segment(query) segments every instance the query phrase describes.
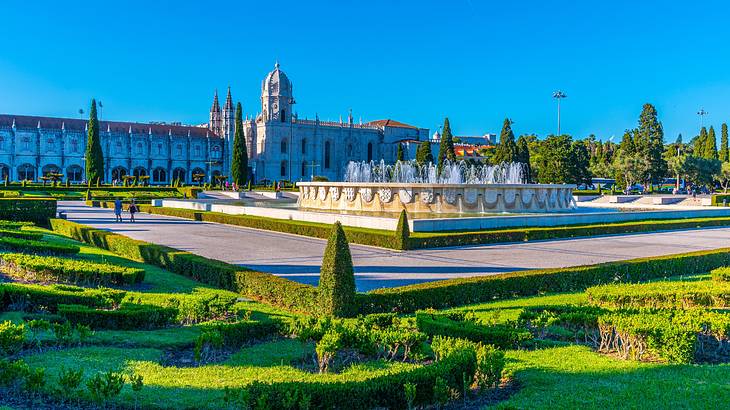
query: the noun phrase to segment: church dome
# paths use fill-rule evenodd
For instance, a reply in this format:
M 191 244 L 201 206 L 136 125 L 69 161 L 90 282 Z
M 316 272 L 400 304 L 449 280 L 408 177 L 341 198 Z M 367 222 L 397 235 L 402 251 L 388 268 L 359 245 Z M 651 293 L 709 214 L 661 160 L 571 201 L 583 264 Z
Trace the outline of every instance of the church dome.
M 436 130 L 432 136 L 432 140 L 440 140 L 441 136 L 438 131 L 437 132 Z
M 276 62 L 274 70 L 267 74 L 262 84 L 262 96 L 274 95 L 285 96 L 292 97 L 292 85 L 286 74 L 281 70 L 278 62 Z

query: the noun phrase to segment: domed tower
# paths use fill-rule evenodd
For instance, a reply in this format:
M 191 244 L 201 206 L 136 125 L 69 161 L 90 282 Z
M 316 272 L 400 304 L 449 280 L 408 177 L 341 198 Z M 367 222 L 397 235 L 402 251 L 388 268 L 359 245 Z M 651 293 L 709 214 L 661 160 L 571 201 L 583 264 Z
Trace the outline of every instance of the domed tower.
M 285 122 L 290 121 L 292 113 L 292 106 L 295 102 L 293 97 L 292 84 L 284 72 L 280 70 L 278 61 L 274 69 L 267 75 L 262 84 L 262 93 L 261 97 L 262 103 L 262 112 L 264 117 L 264 121 L 268 122 L 272 121 Z

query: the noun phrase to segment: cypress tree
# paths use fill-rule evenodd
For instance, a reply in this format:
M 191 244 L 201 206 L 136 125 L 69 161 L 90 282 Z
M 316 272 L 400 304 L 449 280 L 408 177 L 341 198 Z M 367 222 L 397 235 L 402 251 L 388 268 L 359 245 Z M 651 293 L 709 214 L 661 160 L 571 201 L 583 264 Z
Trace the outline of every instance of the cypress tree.
M 399 161 L 404 161 L 404 152 L 403 147 L 401 143 L 398 143 L 396 156 L 396 160 Z
M 513 132 L 511 126 L 512 120 L 505 118 L 500 135 L 500 140 L 495 152 L 495 160 L 496 164 L 518 162 L 517 154 L 518 150 L 515 141 Z
M 730 150 L 728 144 L 728 128 L 726 123 L 723 123 L 721 127 L 721 142 L 720 146 L 719 157 L 720 161 L 725 162 L 730 162 Z
M 92 99 L 91 106 L 89 114 L 86 149 L 85 152 L 85 168 L 87 180 L 91 183 L 97 183 L 104 178 L 104 161 L 99 132 L 99 125 L 97 117 L 97 108 L 95 99 Z
M 416 161 L 419 165 L 423 165 L 433 163 L 433 158 L 430 141 L 422 141 L 419 145 L 416 155 Z
M 242 107 L 240 102 L 238 102 L 236 108 L 234 124 L 235 128 L 234 134 L 233 149 L 232 167 L 231 171 L 232 175 L 232 182 L 236 184 L 236 186 L 240 187 L 244 185 L 248 178 L 247 172 L 248 170 L 248 158 L 247 149 L 243 133 L 242 114 Z
M 318 288 L 321 313 L 327 316 L 346 317 L 356 314 L 356 306 L 355 302 L 356 290 L 353 265 L 349 246 L 342 226 L 338 220 L 334 225 L 325 250 L 321 267 Z
M 453 143 L 453 136 L 450 127 L 448 116 L 444 122 L 441 138 L 438 156 L 438 165 L 439 171 L 443 166 L 443 164 L 446 159 L 453 163 L 456 159 Z
M 713 159 L 718 160 L 718 154 L 716 136 L 713 126 L 710 126 L 709 132 L 704 142 L 704 152 L 703 157 L 707 159 Z
M 517 162 L 524 164 L 524 170 L 525 172 L 524 177 L 525 181 L 529 183 L 531 180 L 531 175 L 530 157 L 529 146 L 527 140 L 524 136 L 520 136 L 517 141 Z
M 410 232 L 408 222 L 407 214 L 405 209 L 401 211 L 396 229 L 394 233 L 394 244 L 396 249 L 405 250 L 410 249 Z
M 708 136 L 707 129 L 703 126 L 700 131 L 699 136 L 695 137 L 692 148 L 693 150 L 694 156 L 699 157 L 703 157 L 704 159 L 706 141 Z
M 656 182 L 667 173 L 667 163 L 663 157 L 664 149 L 664 138 L 663 127 L 661 123 L 658 119 L 657 111 L 653 105 L 646 103 L 643 107 L 639 120 L 639 124 L 634 143 L 636 149 L 648 162 L 650 166 L 649 175 L 653 181 L 651 182 Z
M 634 144 L 634 141 L 631 130 L 626 130 L 624 134 L 621 142 L 619 146 L 619 149 L 622 155 L 630 155 L 635 153 L 636 151 Z

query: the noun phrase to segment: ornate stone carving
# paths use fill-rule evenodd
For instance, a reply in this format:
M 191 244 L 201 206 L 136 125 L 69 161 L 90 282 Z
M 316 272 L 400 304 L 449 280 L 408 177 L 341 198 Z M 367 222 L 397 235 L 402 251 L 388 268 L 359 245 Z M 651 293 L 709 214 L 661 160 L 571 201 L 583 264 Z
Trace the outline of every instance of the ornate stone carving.
M 524 189 L 520 191 L 520 193 L 521 199 L 523 204 L 526 206 L 530 204 L 534 195 L 534 190 L 530 189 Z
M 322 186 L 318 188 L 317 197 L 318 199 L 322 201 L 326 199 L 326 194 L 327 192 L 325 187 Z
M 373 195 L 372 188 L 359 188 L 359 192 L 361 199 L 365 201 L 366 202 L 371 202 L 373 198 Z
M 485 205 L 488 209 L 492 209 L 496 207 L 498 202 L 499 194 L 496 190 L 489 189 L 485 189 L 483 196 L 483 200 Z
M 343 192 L 347 201 L 352 202 L 354 201 L 355 197 L 355 188 L 351 187 L 345 187 L 344 189 L 343 187 Z
M 387 203 L 391 201 L 392 199 L 392 190 L 389 188 L 379 188 L 378 190 L 378 194 L 382 202 Z
M 513 189 L 505 189 L 503 195 L 503 199 L 505 203 L 505 205 L 510 206 L 514 206 L 515 204 L 517 191 Z
M 421 200 L 424 204 L 429 204 L 433 203 L 434 197 L 434 195 L 433 190 L 429 189 L 425 189 L 420 191 L 419 196 Z
M 476 188 L 468 188 L 464 189 L 464 195 L 463 197 L 466 204 L 472 205 L 476 204 L 478 196 L 478 192 Z
M 443 190 L 444 200 L 449 204 L 454 204 L 456 201 L 457 194 L 455 189 L 451 188 L 446 188 Z
M 401 202 L 405 204 L 410 203 L 413 199 L 413 190 L 410 188 L 400 188 L 398 192 L 399 198 Z
M 340 191 L 339 187 L 330 187 L 329 189 L 329 193 L 332 200 L 334 201 L 338 201 L 340 197 Z

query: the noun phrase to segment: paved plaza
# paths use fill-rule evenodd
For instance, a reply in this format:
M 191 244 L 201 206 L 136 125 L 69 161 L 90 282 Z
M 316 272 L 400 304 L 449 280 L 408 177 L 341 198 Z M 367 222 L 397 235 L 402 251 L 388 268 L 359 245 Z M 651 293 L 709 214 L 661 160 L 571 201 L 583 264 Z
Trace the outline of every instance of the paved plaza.
M 730 228 L 703 229 L 520 243 L 417 250 L 402 252 L 351 244 L 358 290 L 363 291 L 381 287 L 390 287 L 442 279 L 493 274 L 526 269 L 563 267 L 720 248 L 730 246 Z M 123 223 L 115 223 L 112 209 L 90 208 L 82 202 L 59 202 L 59 209 L 67 212 L 69 220 L 118 233 L 137 239 L 169 246 L 211 258 L 283 276 L 303 283 L 316 284 L 326 240 L 212 223 L 200 222 L 158 215 L 138 214 L 136 223 L 129 223 L 127 212 Z

